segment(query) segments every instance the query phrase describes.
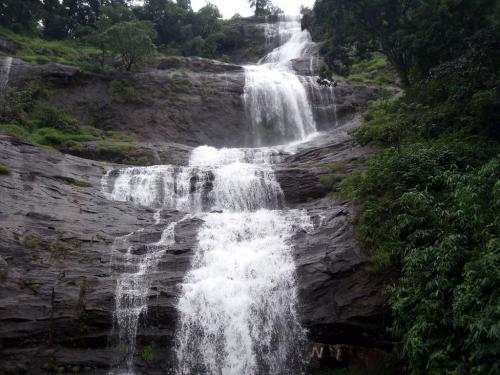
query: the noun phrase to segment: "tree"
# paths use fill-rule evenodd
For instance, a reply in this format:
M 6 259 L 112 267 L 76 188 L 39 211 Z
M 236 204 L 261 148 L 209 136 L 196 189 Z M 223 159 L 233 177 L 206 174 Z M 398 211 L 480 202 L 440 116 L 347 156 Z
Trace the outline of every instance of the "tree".
M 0 24 L 9 28 L 18 33 L 24 33 L 33 34 L 37 33 L 38 23 L 42 14 L 42 3 L 38 0 L 25 0 L 21 1 L 17 0 L 2 0 L 0 3 Z
M 101 0 L 62 0 L 62 6 L 64 10 L 64 15 L 67 19 L 67 25 L 70 36 L 75 36 L 78 32 L 78 28 L 95 28 L 100 15 Z
M 269 9 L 272 5 L 271 1 L 269 0 L 249 0 L 249 1 L 251 8 L 254 8 L 254 12 L 255 16 L 259 17 L 260 16 L 264 16 L 269 15 Z
M 466 47 L 465 42 L 466 37 L 472 35 L 487 23 L 486 19 L 495 13 L 497 0 L 446 0 L 442 1 L 430 0 L 317 0 L 314 9 L 313 31 L 330 38 L 324 49 L 329 65 L 337 69 L 343 65 L 349 65 L 349 60 L 353 53 L 362 56 L 368 52 L 380 52 L 385 54 L 397 71 L 403 85 L 408 86 L 428 76 L 432 67 L 459 55 Z
M 155 48 L 152 40 L 156 34 L 153 28 L 153 24 L 148 21 L 128 21 L 115 24 L 101 34 L 101 39 L 105 49 L 120 55 L 122 66 L 128 71 L 140 64 L 148 57 L 154 54 Z
M 207 3 L 204 7 L 200 8 L 195 17 L 196 22 L 195 23 L 198 27 L 198 33 L 204 38 L 217 31 L 219 25 L 218 21 L 222 18 L 222 16 L 217 6 L 216 6 L 211 3 Z

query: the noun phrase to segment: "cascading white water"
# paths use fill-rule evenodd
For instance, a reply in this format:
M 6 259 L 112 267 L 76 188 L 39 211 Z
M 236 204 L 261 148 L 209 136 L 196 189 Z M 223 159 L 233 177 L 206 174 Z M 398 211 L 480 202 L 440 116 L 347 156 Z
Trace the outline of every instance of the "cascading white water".
M 10 76 L 10 72 L 13 60 L 13 58 L 11 57 L 5 57 L 0 67 L 0 92 L 3 92 L 7 86 L 9 81 Z
M 128 240 L 137 233 L 134 233 L 115 239 L 112 248 L 113 264 L 115 268 L 119 268 L 121 272 L 117 280 L 115 299 L 115 320 L 118 325 L 117 332 L 120 345 L 121 357 L 116 367 L 109 373 L 115 375 L 126 375 L 133 374 L 133 361 L 135 353 L 138 324 L 141 315 L 146 313 L 148 296 L 152 281 L 150 274 L 154 272 L 162 256 L 175 241 L 175 227 L 177 223 L 171 223 L 164 231 L 160 239 L 157 243 L 146 245 L 146 254 L 138 255 L 133 253 L 134 248 Z
M 244 375 L 263 374 L 291 375 L 301 373 L 301 347 L 305 335 L 299 324 L 296 308 L 295 268 L 292 255 L 290 241 L 297 223 L 307 224 L 309 219 L 296 212 L 285 212 L 262 209 L 254 212 L 210 214 L 204 218 L 204 224 L 199 234 L 199 247 L 193 265 L 185 280 L 179 305 L 180 319 L 177 354 L 179 363 L 178 374 Z
M 297 315 L 297 294 L 292 238 L 298 228 L 307 229 L 312 225 L 305 212 L 284 209 L 282 192 L 271 165 L 280 160 L 286 148 L 223 149 L 204 146 L 193 150 L 188 167 L 162 166 L 127 168 L 110 172 L 103 178 L 103 191 L 109 199 L 128 201 L 158 209 L 173 209 L 188 212 L 204 220 L 198 235 L 198 245 L 191 269 L 184 279 L 178 304 L 179 322 L 176 337 L 177 375 L 297 375 L 302 373 L 302 346 L 305 336 Z M 269 54 L 260 65 L 246 67 L 245 102 L 254 127 L 252 144 L 303 140 L 317 129 L 305 87 L 290 68 L 290 60 L 303 54 L 310 39 L 309 33 L 301 31 L 298 18 L 284 18 L 277 28 L 282 45 Z M 158 260 L 174 240 L 175 225 L 166 229 L 160 252 L 157 245 L 148 247 L 148 254 L 135 258 L 129 245 L 123 252 L 129 266 L 132 259 L 136 259 L 137 265 L 119 276 L 117 284 L 116 315 L 121 344 L 127 346 L 125 371 L 132 374 L 138 318 L 145 313 L 150 283 L 148 276 L 156 267 Z M 156 224 L 161 224 L 161 215 L 155 215 Z M 264 131 L 277 132 L 274 137 Z
M 278 157 L 278 152 L 270 149 L 227 149 L 217 150 L 211 147 L 199 147 L 192 152 L 189 167 L 158 166 L 139 168 L 128 168 L 107 174 L 103 181 L 103 188 L 110 199 L 135 202 L 150 207 L 180 209 L 197 213 L 205 221 L 198 235 L 199 244 L 192 269 L 185 278 L 179 303 L 180 322 L 177 337 L 178 374 L 187 375 L 197 374 L 250 375 L 260 372 L 287 375 L 300 373 L 301 363 L 300 349 L 304 334 L 297 319 L 296 308 L 296 293 L 291 238 L 297 228 L 310 226 L 309 218 L 301 212 L 276 210 L 282 206 L 282 192 L 272 170 L 270 163 Z M 165 233 L 171 233 L 155 245 L 148 247 L 148 253 L 142 258 L 134 255 L 128 242 L 120 240 L 127 266 L 135 259 L 139 265 L 133 271 L 121 273 L 117 283 L 116 315 L 121 345 L 125 345 L 126 373 L 120 368 L 111 374 L 131 373 L 132 361 L 135 350 L 135 336 L 140 315 L 147 310 L 146 304 L 150 283 L 148 276 L 170 244 L 166 239 L 172 239 L 174 227 L 170 226 Z
M 261 60 L 258 65 L 249 65 L 245 67 L 245 79 L 244 102 L 251 125 L 252 139 L 254 145 L 260 146 L 270 144 L 283 143 L 303 138 L 316 131 L 316 125 L 306 89 L 299 78 L 292 70 L 291 65 L 293 60 L 304 56 L 311 44 L 311 36 L 307 30 L 301 31 L 300 17 L 292 17 L 282 16 L 276 28 L 277 36 L 281 44 Z
M 129 168 L 119 171 L 114 181 L 111 192 L 108 181 L 113 177 L 110 172 L 106 177 L 103 185 L 108 198 L 119 201 L 130 201 L 144 206 L 180 210 L 194 213 L 215 210 L 230 210 L 234 211 L 249 210 L 254 210 L 262 207 L 277 208 L 281 207 L 282 197 L 281 190 L 270 165 L 265 162 L 277 157 L 269 150 L 233 149 L 217 150 L 211 147 L 201 147 L 193 151 L 189 167 L 159 166 Z M 262 164 L 252 164 L 262 160 Z

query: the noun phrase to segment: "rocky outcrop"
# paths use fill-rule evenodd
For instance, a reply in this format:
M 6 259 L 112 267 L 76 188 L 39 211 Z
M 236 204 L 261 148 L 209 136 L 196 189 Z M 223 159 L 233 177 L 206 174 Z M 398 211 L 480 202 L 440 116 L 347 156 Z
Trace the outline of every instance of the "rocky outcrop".
M 297 209 L 306 210 L 313 221 L 314 229 L 299 233 L 294 239 L 302 320 L 304 325 L 309 331 L 309 339 L 314 342 L 331 345 L 346 344 L 358 347 L 387 348 L 387 319 L 385 288 L 387 276 L 374 273 L 370 269 L 370 259 L 360 247 L 354 236 L 354 208 L 352 203 L 325 196 L 334 186 L 324 186 L 340 181 L 359 167 L 359 163 L 376 151 L 372 148 L 355 146 L 350 135 L 357 127 L 359 122 L 354 121 L 339 128 L 335 131 L 300 146 L 296 153 L 286 158 L 276 169 L 276 175 L 284 192 L 287 204 Z M 321 176 L 337 177 L 332 181 L 323 182 Z
M 38 65 L 33 65 L 14 58 L 10 70 L 9 87 L 39 86 L 51 104 L 71 112 L 82 125 L 92 125 L 101 129 L 109 129 L 126 132 L 135 136 L 139 142 L 156 142 L 160 139 L 166 143 L 178 143 L 190 146 L 207 144 L 219 147 L 233 147 L 250 146 L 244 136 L 250 132 L 250 124 L 247 120 L 243 99 L 245 76 L 243 67 L 200 58 L 171 58 L 160 61 L 157 69 L 148 69 L 131 76 L 117 74 L 108 76 L 86 72 L 77 68 L 53 63 Z M 365 108 L 368 101 L 375 98 L 378 93 L 376 88 L 370 87 L 354 88 L 342 81 L 335 89 L 318 86 L 314 77 L 304 77 L 304 83 L 308 87 L 316 121 L 320 130 L 328 130 L 351 121 L 354 115 Z M 83 150 L 82 156 L 91 155 L 87 150 Z M 224 126 L 220 125 L 224 118 Z
M 20 48 L 17 44 L 10 41 L 2 37 L 0 37 L 0 50 L 7 53 L 13 53 L 17 52 Z
M 356 346 L 365 346 L 385 347 L 387 320 L 386 316 L 384 286 L 386 281 L 383 275 L 379 275 L 370 271 L 370 262 L 367 256 L 360 248 L 354 237 L 353 229 L 354 213 L 353 206 L 348 202 L 337 202 L 327 198 L 316 202 L 307 204 L 301 207 L 307 210 L 315 224 L 314 230 L 297 234 L 295 241 L 295 246 L 299 291 L 301 302 L 301 314 L 304 325 L 309 331 L 309 337 L 312 341 L 330 344 L 348 344 Z
M 176 212 L 162 212 L 162 224 L 155 224 L 152 211 L 124 203 L 108 201 L 101 192 L 101 179 L 109 165 L 49 151 L 5 137 L 0 137 L 0 163 L 8 166 L 11 174 L 0 176 L 0 277 L 2 284 L 0 291 L 0 344 L 2 371 L 19 374 L 71 373 L 76 370 L 96 374 L 106 373 L 114 359 L 119 360 L 120 354 L 111 347 L 116 280 L 119 270 L 113 270 L 112 245 L 115 238 L 136 232 L 131 241 L 135 248 L 158 241 L 168 222 L 179 220 L 183 215 Z M 140 351 L 145 344 L 171 342 L 176 318 L 175 305 L 179 284 L 189 266 L 199 223 L 198 219 L 188 219 L 178 225 L 174 245 L 163 258 L 155 274 L 150 294 L 150 308 L 147 323 L 141 331 L 138 340 L 138 363 L 147 364 L 141 362 Z

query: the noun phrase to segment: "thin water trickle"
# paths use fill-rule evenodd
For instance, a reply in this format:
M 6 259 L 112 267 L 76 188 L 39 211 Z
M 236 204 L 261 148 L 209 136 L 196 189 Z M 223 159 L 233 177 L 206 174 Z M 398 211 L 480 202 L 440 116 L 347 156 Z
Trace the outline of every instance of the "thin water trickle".
M 9 82 L 11 68 L 12 66 L 13 58 L 11 57 L 5 57 L 2 62 L 1 66 L 0 67 L 0 93 L 2 93 L 6 88 Z

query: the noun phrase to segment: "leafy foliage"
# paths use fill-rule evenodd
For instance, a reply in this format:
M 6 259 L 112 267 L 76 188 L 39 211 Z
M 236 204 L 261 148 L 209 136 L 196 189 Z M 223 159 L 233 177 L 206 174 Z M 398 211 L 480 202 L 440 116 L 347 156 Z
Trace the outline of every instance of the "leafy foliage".
M 103 1 L 97 0 L 31 0 L 27 1 L 5 0 L 0 5 L 0 20 L 5 29 L 0 28 L 0 35 L 21 47 L 16 56 L 33 63 L 55 62 L 79 66 L 83 68 L 98 71 L 106 70 L 106 64 L 116 62 L 118 57 L 121 62 L 120 67 L 130 70 L 132 66 L 150 57 L 155 49 L 164 54 L 220 58 L 229 46 L 226 40 L 226 21 L 221 20 L 221 13 L 215 5 L 208 3 L 196 12 L 191 8 L 190 1 L 158 0 L 146 0 L 141 6 L 124 0 Z
M 360 207 L 357 218 L 357 237 L 371 253 L 374 272 L 398 271 L 400 275 L 390 290 L 391 304 L 394 316 L 393 335 L 400 343 L 399 348 L 414 375 L 491 375 L 499 372 L 498 357 L 500 350 L 500 260 L 500 178 L 500 134 L 498 127 L 500 116 L 499 72 L 500 68 L 500 32 L 497 1 L 391 1 L 369 1 L 318 0 L 311 25 L 331 38 L 323 49 L 332 68 L 356 70 L 354 82 L 370 72 L 370 65 L 359 66 L 359 56 L 366 58 L 373 50 L 384 54 L 397 70 L 401 80 L 409 86 L 402 97 L 375 102 L 366 114 L 364 124 L 355 136 L 361 145 L 377 145 L 383 150 L 368 162 L 364 173 L 356 173 L 341 183 L 341 193 L 355 200 Z
M 498 370 L 495 359 L 500 350 L 498 325 L 500 308 L 498 292 L 500 288 L 499 267 L 500 168 L 498 136 L 492 131 L 496 124 L 490 122 L 497 112 L 491 106 L 499 98 L 487 88 L 466 88 L 472 84 L 467 80 L 455 85 L 445 85 L 450 76 L 445 75 L 408 92 L 403 98 L 375 103 L 367 114 L 365 124 L 356 136 L 361 144 L 377 144 L 385 148 L 381 153 L 369 161 L 365 173 L 354 175 L 341 183 L 342 193 L 354 198 L 361 206 L 358 216 L 358 236 L 365 247 L 371 250 L 375 272 L 391 268 L 401 270 L 401 277 L 391 291 L 391 302 L 395 317 L 394 335 L 402 339 L 401 349 L 410 362 L 414 374 L 491 374 Z
M 2 164 L 0 164 L 0 175 L 9 175 L 11 173 L 9 169 L 9 168 Z
M 407 86 L 428 77 L 432 68 L 444 62 L 458 57 L 468 46 L 470 37 L 483 28 L 498 12 L 497 0 L 446 0 L 442 1 L 424 0 L 317 0 L 314 9 L 314 18 L 308 17 L 308 26 L 315 33 L 329 39 L 322 50 L 330 67 L 340 73 L 346 73 L 345 67 L 352 64 L 353 56 L 364 57 L 367 52 L 380 52 L 386 56 L 397 71 L 403 85 Z
M 125 70 L 130 71 L 133 67 L 138 65 L 146 59 L 154 54 L 155 47 L 152 41 L 156 34 L 153 29 L 153 24 L 148 21 L 124 21 L 107 28 L 100 36 L 103 48 L 119 55 L 121 59 L 121 65 Z
M 254 9 L 254 12 L 255 16 L 259 17 L 275 15 L 279 14 L 284 12 L 279 8 L 275 6 L 274 6 L 271 0 L 248 0 L 250 7 Z

